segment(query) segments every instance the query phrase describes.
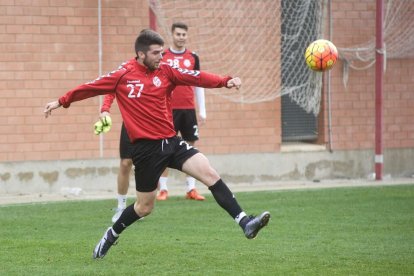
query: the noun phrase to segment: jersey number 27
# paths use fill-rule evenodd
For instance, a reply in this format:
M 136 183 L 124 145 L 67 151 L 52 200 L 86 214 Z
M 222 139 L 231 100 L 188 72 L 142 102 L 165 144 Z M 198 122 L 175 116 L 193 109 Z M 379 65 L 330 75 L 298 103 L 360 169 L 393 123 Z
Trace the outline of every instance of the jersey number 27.
M 139 98 L 144 87 L 144 84 L 140 83 L 135 83 L 137 84 L 128 84 L 127 86 L 129 89 L 130 90 L 128 94 L 128 98 Z

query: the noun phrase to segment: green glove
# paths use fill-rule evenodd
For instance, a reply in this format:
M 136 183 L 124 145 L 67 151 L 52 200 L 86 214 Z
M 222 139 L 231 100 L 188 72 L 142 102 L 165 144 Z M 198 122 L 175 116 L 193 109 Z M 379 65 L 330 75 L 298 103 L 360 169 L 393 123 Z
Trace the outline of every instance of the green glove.
M 97 121 L 94 125 L 94 131 L 95 135 L 100 135 L 98 134 L 102 133 L 103 129 L 103 125 L 101 120 Z
M 94 132 L 97 136 L 98 135 L 102 133 L 106 133 L 110 130 L 112 125 L 112 121 L 110 116 L 105 116 L 101 118 L 100 119 L 100 120 L 95 123 L 94 126 Z

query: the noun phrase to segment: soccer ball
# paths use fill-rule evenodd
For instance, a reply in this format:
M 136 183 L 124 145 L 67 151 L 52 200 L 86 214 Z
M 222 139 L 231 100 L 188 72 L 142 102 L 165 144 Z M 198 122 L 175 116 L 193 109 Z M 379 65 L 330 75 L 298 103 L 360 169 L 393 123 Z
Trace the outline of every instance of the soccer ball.
M 309 68 L 315 71 L 323 71 L 330 70 L 336 62 L 338 58 L 338 52 L 336 46 L 328 40 L 320 39 L 311 43 L 307 48 L 305 52 L 305 61 Z

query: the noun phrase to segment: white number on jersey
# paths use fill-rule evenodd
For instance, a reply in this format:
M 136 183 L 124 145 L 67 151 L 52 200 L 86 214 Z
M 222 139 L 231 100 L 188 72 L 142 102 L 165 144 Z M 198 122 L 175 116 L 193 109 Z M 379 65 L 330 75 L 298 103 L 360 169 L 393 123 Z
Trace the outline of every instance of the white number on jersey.
M 139 98 L 144 87 L 144 84 L 140 83 L 135 83 L 137 84 L 128 84 L 127 86 L 130 90 L 130 92 L 128 94 L 128 98 Z
M 180 67 L 179 62 L 179 60 L 177 59 L 167 59 L 168 64 L 172 67 Z

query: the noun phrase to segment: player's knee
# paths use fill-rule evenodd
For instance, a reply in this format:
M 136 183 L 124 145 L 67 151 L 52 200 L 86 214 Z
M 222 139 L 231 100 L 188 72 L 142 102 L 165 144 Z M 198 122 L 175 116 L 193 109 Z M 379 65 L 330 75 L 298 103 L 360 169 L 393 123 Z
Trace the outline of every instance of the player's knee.
M 150 215 L 152 210 L 153 209 L 144 208 L 142 209 L 140 209 L 142 210 L 138 212 L 138 213 L 140 217 L 144 217 Z
M 140 217 L 144 217 L 149 215 L 152 211 L 154 206 L 153 204 L 136 204 L 134 207 L 135 211 Z
M 207 186 L 210 186 L 216 183 L 220 178 L 219 174 L 217 173 L 215 169 L 210 166 L 206 168 L 204 172 L 204 177 L 202 177 L 206 180 L 204 181 Z
M 130 159 L 122 159 L 120 163 L 120 170 L 124 171 L 125 172 L 129 172 L 131 170 L 132 164 L 132 160 Z

